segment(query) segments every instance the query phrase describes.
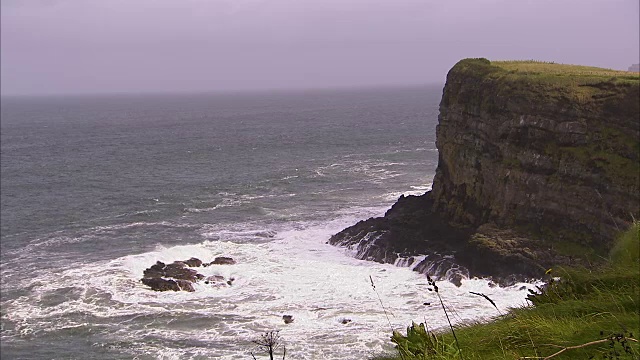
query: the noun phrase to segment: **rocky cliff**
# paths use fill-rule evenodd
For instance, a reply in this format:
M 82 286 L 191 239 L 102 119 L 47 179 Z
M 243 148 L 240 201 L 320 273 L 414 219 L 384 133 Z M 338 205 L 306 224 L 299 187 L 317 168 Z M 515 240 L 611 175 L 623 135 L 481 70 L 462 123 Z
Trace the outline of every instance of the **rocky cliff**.
M 539 276 L 546 267 L 558 264 L 590 263 L 610 246 L 619 229 L 625 229 L 634 218 L 640 218 L 640 96 L 638 75 L 588 67 L 532 62 L 491 62 L 485 59 L 464 59 L 449 71 L 441 102 L 436 142 L 439 152 L 439 161 L 431 192 L 418 197 L 402 197 L 383 217 L 363 221 L 333 236 L 329 243 L 355 248 L 360 259 L 406 264 L 421 261 L 414 270 L 437 275 L 476 276 L 492 276 L 502 279 L 518 277 Z

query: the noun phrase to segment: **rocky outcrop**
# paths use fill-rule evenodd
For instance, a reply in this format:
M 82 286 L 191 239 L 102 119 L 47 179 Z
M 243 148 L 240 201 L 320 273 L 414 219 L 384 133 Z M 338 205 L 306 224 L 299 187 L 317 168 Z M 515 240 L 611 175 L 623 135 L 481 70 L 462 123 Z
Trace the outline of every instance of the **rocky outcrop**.
M 145 270 L 143 274 L 144 278 L 172 278 L 194 282 L 204 278 L 203 274 L 199 274 L 196 270 L 190 269 L 186 263 L 181 261 L 177 261 L 170 264 L 165 264 L 157 260 L 156 264 Z
M 419 197 L 403 197 L 381 218 L 363 221 L 333 236 L 329 243 L 354 248 L 358 258 L 392 263 L 403 257 L 429 255 L 417 269 L 433 271 L 434 259 L 449 259 L 458 266 L 456 275 L 493 276 L 499 278 L 537 276 L 546 266 L 587 262 L 587 256 L 605 252 L 620 229 L 626 228 L 632 219 L 640 217 L 639 150 L 639 76 L 613 74 L 601 69 L 522 63 L 492 63 L 485 59 L 466 59 L 455 65 L 449 72 L 441 101 L 436 143 L 439 151 L 439 161 L 431 192 Z M 443 266 L 439 271 L 442 276 L 455 265 Z
M 203 279 L 205 284 L 217 287 L 228 285 L 232 285 L 234 278 L 226 279 L 220 275 L 215 275 L 206 277 L 191 267 L 205 267 L 211 264 L 236 264 L 234 259 L 227 257 L 218 257 L 209 263 L 204 263 L 199 259 L 193 258 L 183 261 L 178 261 L 168 264 L 158 261 L 150 267 L 144 270 L 141 282 L 155 291 L 186 291 L 191 292 L 195 291 L 194 284 Z

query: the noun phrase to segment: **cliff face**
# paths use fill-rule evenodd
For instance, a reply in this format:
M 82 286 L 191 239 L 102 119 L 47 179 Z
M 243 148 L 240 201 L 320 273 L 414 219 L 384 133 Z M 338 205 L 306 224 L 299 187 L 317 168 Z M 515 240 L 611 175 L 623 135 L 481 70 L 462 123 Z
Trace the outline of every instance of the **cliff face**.
M 507 70 L 477 60 L 458 63 L 449 74 L 441 102 L 437 142 L 440 157 L 433 188 L 434 210 L 445 214 L 450 221 L 464 225 L 476 226 L 492 221 L 501 226 L 528 228 L 564 240 L 587 240 L 605 245 L 614 237 L 617 228 L 628 225 L 632 213 L 637 216 L 639 196 L 638 172 L 639 104 L 638 82 L 613 83 L 608 79 L 583 85 L 549 83 L 531 76 L 510 74 Z
M 446 271 L 439 258 L 459 265 L 457 274 L 504 277 L 512 273 L 533 276 L 545 267 L 558 263 L 579 262 L 586 255 L 607 249 L 619 229 L 625 229 L 633 218 L 640 218 L 640 185 L 639 181 L 640 97 L 638 76 L 601 69 L 526 62 L 508 62 L 492 63 L 484 59 L 466 59 L 455 65 L 448 74 L 441 103 L 436 145 L 439 150 L 439 161 L 431 192 L 416 198 L 401 198 L 383 218 L 366 220 L 330 238 L 332 244 L 356 247 L 360 258 L 386 262 L 395 262 L 397 257 L 433 254 L 421 264 L 433 273 Z

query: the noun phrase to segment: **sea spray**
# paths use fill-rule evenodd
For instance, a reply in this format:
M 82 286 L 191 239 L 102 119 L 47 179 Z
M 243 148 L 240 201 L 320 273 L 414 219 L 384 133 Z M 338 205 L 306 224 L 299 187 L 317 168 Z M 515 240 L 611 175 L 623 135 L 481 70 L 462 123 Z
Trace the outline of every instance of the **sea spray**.
M 125 337 L 131 340 L 145 336 L 150 331 L 165 341 L 170 351 L 178 351 L 170 344 L 189 339 L 198 339 L 187 349 L 195 353 L 234 358 L 245 354 L 247 344 L 260 332 L 279 330 L 288 343 L 288 353 L 293 358 L 307 359 L 364 356 L 389 348 L 388 327 L 401 328 L 412 321 L 427 317 L 432 327 L 442 327 L 448 325 L 444 314 L 431 306 L 424 307 L 424 301 L 438 302 L 429 298 L 427 278 L 411 269 L 356 260 L 340 249 L 326 244 L 322 240 L 352 219 L 343 217 L 325 225 L 312 224 L 301 229 L 283 229 L 274 234 L 272 241 L 258 244 L 240 241 L 245 234 L 260 233 L 260 228 L 237 233 L 237 241 L 208 241 L 198 244 L 170 247 L 158 246 L 154 251 L 128 256 L 110 261 L 88 264 L 23 283 L 37 296 L 14 299 L 6 304 L 12 311 L 6 315 L 20 334 L 74 329 L 114 333 L 105 338 Z M 206 276 L 217 275 L 235 278 L 234 285 L 215 289 L 198 282 L 195 292 L 153 292 L 139 282 L 144 269 L 157 261 L 170 262 L 195 256 L 206 261 L 220 255 L 232 256 L 238 264 L 197 269 Z M 510 288 L 490 287 L 487 280 L 474 279 L 463 281 L 459 288 L 447 282 L 439 283 L 444 301 L 457 310 L 456 322 L 495 317 L 495 309 L 488 303 L 479 303 L 470 291 L 487 293 L 503 307 L 523 305 L 529 284 L 519 284 Z M 145 344 L 142 349 L 126 348 L 119 349 L 132 355 L 162 355 L 166 349 L 159 345 Z M 375 276 L 376 288 L 389 311 L 388 319 L 381 313 L 378 299 L 371 295 L 371 273 Z M 61 302 L 48 307 L 42 307 L 42 301 L 62 291 L 66 291 Z M 283 324 L 282 314 L 291 314 L 296 318 L 292 324 Z M 239 346 L 218 348 L 220 342 Z M 353 320 L 345 325 L 340 321 L 345 318 Z M 340 332 L 340 337 L 331 336 Z

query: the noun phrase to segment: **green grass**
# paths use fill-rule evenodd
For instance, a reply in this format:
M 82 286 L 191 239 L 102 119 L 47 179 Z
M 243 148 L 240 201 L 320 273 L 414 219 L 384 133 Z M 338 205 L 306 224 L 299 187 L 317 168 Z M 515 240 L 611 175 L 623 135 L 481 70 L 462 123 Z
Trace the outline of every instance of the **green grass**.
M 580 86 L 596 85 L 603 82 L 620 83 L 638 83 L 640 80 L 640 73 L 615 70 L 588 66 L 532 61 L 490 61 L 491 65 L 505 71 L 508 76 L 514 78 L 518 77 L 536 81 L 561 85 L 565 86 L 568 85 L 576 87 L 573 91 L 578 91 Z
M 637 222 L 633 227 L 624 233 L 611 251 L 609 263 L 597 270 L 577 269 L 555 269 L 545 276 L 559 277 L 561 280 L 550 280 L 548 287 L 528 297 L 534 306 L 512 309 L 508 314 L 488 323 L 466 324 L 455 329 L 463 354 L 457 354 L 451 333 L 444 329 L 436 334 L 424 332 L 420 325 L 415 324 L 407 330 L 408 335 L 397 333 L 393 336 L 406 350 L 401 358 L 398 353 L 375 359 L 515 359 L 550 356 L 566 347 L 579 346 L 600 340 L 604 342 L 565 351 L 552 359 L 640 359 L 640 349 L 637 343 L 627 338 L 640 338 L 640 296 L 639 292 L 640 274 L 640 227 Z
M 636 221 L 636 224 L 628 231 L 622 234 L 622 235 L 610 252 L 610 262 L 620 267 L 628 267 L 637 269 L 640 263 L 640 227 Z
M 638 73 L 623 71 L 594 67 L 578 65 L 565 64 L 561 64 L 550 62 L 543 62 L 530 60 L 524 61 L 492 61 L 491 64 L 506 70 L 515 72 L 524 75 L 540 75 L 555 76 L 602 77 L 606 78 L 617 77 L 623 79 L 638 80 Z
M 538 100 L 548 102 L 569 100 L 575 103 L 585 105 L 592 103 L 594 99 L 616 96 L 622 93 L 615 88 L 631 86 L 636 87 L 640 84 L 640 73 L 614 70 L 594 67 L 534 61 L 491 61 L 481 58 L 477 59 L 464 59 L 457 63 L 452 70 L 461 73 L 472 74 L 487 80 L 498 81 L 505 93 L 511 96 L 522 96 L 532 101 Z

